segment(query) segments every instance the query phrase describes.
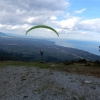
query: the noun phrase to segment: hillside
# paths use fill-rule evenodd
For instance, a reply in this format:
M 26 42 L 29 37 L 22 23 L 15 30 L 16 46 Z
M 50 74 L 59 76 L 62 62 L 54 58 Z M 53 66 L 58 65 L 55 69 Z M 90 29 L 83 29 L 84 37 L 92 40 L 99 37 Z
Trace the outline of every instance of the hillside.
M 5 59 L 6 60 L 24 61 L 39 61 L 43 60 L 41 61 L 52 62 L 60 62 L 68 60 L 76 60 L 81 59 L 94 60 L 92 61 L 96 60 L 100 60 L 100 56 L 95 55 L 85 51 L 71 48 L 67 47 L 65 47 L 59 46 L 54 44 L 56 43 L 47 40 L 45 39 L 39 39 L 27 38 L 11 36 L 6 36 L 8 37 L 0 37 L 0 59 L 3 60 Z M 42 58 L 41 58 L 40 54 L 40 50 L 45 52 L 44 53 L 44 54 Z M 5 36 L 5 34 L 1 33 L 0 34 L 3 36 Z

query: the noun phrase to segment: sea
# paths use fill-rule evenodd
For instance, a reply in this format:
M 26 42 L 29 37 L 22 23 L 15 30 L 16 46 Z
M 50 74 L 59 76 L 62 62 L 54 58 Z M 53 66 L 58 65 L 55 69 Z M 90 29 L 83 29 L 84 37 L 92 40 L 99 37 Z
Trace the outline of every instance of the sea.
M 89 41 L 77 40 L 73 40 L 59 39 L 54 39 L 50 41 L 54 41 L 56 45 L 62 46 L 65 47 L 78 48 L 76 49 L 87 51 L 93 54 L 99 55 L 100 57 L 100 53 L 99 49 L 100 51 L 99 45 L 100 47 L 100 42 L 94 41 Z

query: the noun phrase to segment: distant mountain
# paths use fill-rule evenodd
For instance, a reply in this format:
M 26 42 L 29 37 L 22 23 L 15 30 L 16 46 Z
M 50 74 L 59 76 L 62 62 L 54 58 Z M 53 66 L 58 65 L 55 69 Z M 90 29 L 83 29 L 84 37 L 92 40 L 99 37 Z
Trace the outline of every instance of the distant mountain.
M 6 33 L 0 32 L 0 37 L 26 37 L 23 35 L 19 35 L 11 33 Z
M 0 36 L 9 36 L 4 33 L 0 32 Z
M 24 35 L 20 35 L 18 34 L 19 35 L 11 33 L 7 33 L 7 35 L 11 36 L 20 37 L 24 37 Z
M 11 38 L 12 37 L 14 37 L 17 38 L 15 37 L 20 38 L 31 38 L 33 37 L 26 35 L 28 36 L 24 35 L 17 34 L 9 33 L 4 33 L 0 32 L 2 34 L 0 36 L 2 37 L 3 36 L 7 36 Z

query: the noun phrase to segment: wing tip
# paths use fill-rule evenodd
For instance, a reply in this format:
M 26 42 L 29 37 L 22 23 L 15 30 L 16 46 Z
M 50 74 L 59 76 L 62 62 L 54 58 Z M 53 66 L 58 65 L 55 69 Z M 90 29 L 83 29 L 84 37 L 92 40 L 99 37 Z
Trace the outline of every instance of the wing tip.
M 26 31 L 26 36 L 28 32 L 29 31 Z

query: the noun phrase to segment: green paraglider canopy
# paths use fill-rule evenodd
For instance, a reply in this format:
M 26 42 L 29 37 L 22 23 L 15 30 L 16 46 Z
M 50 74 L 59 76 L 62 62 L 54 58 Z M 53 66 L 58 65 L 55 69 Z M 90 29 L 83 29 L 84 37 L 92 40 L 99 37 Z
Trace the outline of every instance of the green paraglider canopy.
M 49 29 L 53 31 L 59 36 L 58 32 L 56 30 L 49 26 L 43 25 L 37 25 L 32 27 L 26 31 L 26 34 L 30 31 L 37 28 L 45 28 Z

